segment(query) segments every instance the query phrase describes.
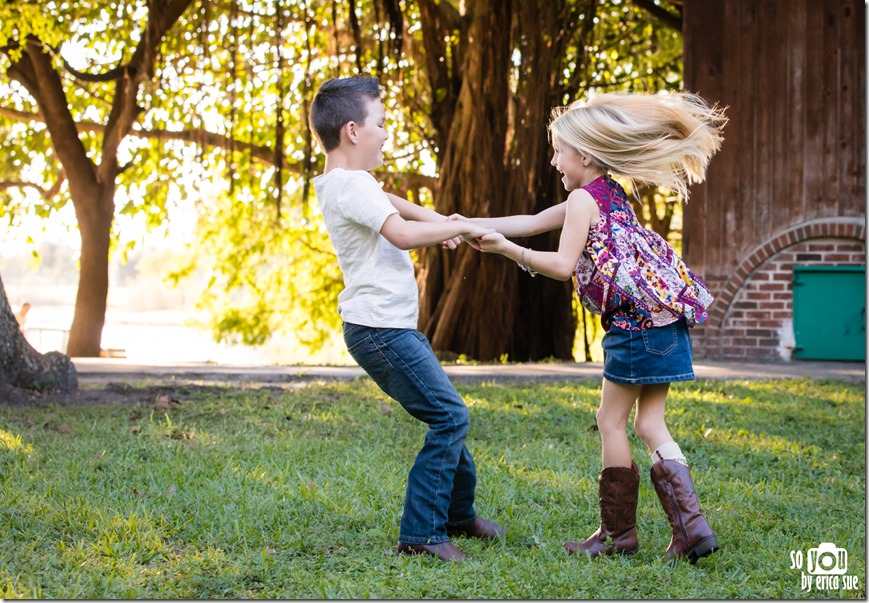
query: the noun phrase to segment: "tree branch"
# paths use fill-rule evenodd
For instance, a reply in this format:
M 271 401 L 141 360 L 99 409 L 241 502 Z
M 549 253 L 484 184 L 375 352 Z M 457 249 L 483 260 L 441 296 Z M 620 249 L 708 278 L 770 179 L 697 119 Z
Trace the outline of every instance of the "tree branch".
M 11 188 L 31 188 L 37 190 L 42 198 L 47 201 L 56 195 L 65 180 L 66 180 L 65 173 L 61 170 L 60 176 L 53 186 L 47 190 L 41 186 L 31 182 L 21 181 L 0 181 L 0 190 L 3 190 Z
M 356 7 L 355 0 L 348 0 L 348 14 L 355 43 L 355 52 L 357 68 L 359 73 L 363 73 L 362 60 L 363 45 L 360 25 L 356 11 Z M 337 21 L 335 24 L 337 30 Z
M 179 141 L 205 145 L 228 150 L 231 148 L 236 151 L 249 152 L 251 157 L 266 165 L 274 165 L 275 150 L 265 145 L 257 145 L 205 130 L 200 128 L 188 129 L 177 131 L 159 129 L 155 130 L 138 129 L 133 128 L 129 135 L 144 139 L 150 139 L 162 141 Z M 301 171 L 299 162 L 285 162 L 283 166 L 298 174 Z
M 458 93 L 455 77 L 463 58 L 455 55 L 460 49 L 453 49 L 453 74 L 447 60 L 447 41 L 452 31 L 462 27 L 462 18 L 449 2 L 436 3 L 432 0 L 419 0 L 418 5 L 423 34 L 422 39 L 423 53 L 431 95 L 431 107 L 430 116 L 436 133 L 435 140 L 438 147 L 443 149 L 453 116 Z
M 648 12 L 650 14 L 661 21 L 666 25 L 680 32 L 682 31 L 682 13 L 681 8 L 677 6 L 678 14 L 671 13 L 659 5 L 655 4 L 653 0 L 632 0 L 632 3 Z
M 34 183 L 23 181 L 0 181 L 0 190 L 4 190 L 12 188 L 31 188 L 38 191 L 43 199 L 47 199 L 48 190 Z
M 30 113 L 7 107 L 0 106 L 0 115 L 7 117 L 19 122 L 28 123 L 33 122 L 46 124 L 46 120 L 42 114 L 38 113 Z M 105 125 L 95 122 L 85 121 L 74 122 L 75 127 L 77 132 L 100 133 L 105 129 Z
M 59 74 L 55 71 L 51 58 L 42 42 L 35 37 L 29 36 L 26 41 L 25 50 L 18 61 L 10 65 L 8 72 L 11 77 L 22 83 L 37 103 L 42 121 L 47 126 L 57 158 L 75 180 L 82 184 L 93 177 L 94 166 L 77 134 L 75 122 L 70 112 L 69 106 Z
M 58 53 L 58 55 L 62 61 L 65 70 L 79 80 L 89 82 L 107 82 L 116 80 L 124 74 L 124 66 L 122 65 L 114 68 L 105 73 L 97 74 L 92 74 L 80 71 L 74 68 L 63 56 Z
M 103 138 L 102 158 L 97 177 L 99 181 L 106 182 L 114 178 L 117 168 L 117 150 L 124 137 L 131 132 L 133 124 L 141 111 L 136 102 L 139 85 L 154 76 L 154 70 L 160 43 L 168 30 L 173 26 L 193 0 L 154 0 L 149 3 L 148 18 L 145 29 L 129 63 L 123 67 L 124 74 L 116 80 L 115 95 Z
M 387 20 L 394 34 L 393 40 L 391 44 L 391 52 L 396 56 L 400 56 L 403 45 L 403 36 L 404 19 L 400 4 L 397 0 L 381 0 L 387 16 Z
M 225 149 L 233 148 L 237 151 L 250 153 L 251 158 L 266 166 L 274 166 L 275 151 L 270 147 L 237 140 L 233 141 L 230 137 L 198 128 L 181 130 L 152 130 L 133 128 L 128 135 L 143 139 L 162 141 L 179 141 Z M 404 183 L 405 187 L 436 189 L 438 178 L 410 172 L 393 172 L 385 170 L 376 170 L 378 176 L 395 183 Z M 0 114 L 18 121 L 44 123 L 43 115 L 23 112 L 12 108 L 0 106 Z M 103 133 L 107 126 L 94 122 L 87 121 L 75 123 L 78 132 Z M 284 167 L 294 174 L 301 176 L 305 171 L 302 162 L 289 162 L 285 160 Z

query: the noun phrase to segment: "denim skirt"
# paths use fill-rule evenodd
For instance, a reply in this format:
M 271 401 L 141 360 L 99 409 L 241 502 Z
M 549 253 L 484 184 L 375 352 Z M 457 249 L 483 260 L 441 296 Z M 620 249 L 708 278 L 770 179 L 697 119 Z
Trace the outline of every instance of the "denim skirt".
M 669 325 L 638 331 L 633 331 L 612 327 L 605 334 L 602 343 L 604 354 L 604 377 L 610 381 L 623 384 L 652 384 L 691 380 L 695 379 L 692 362 L 692 348 L 687 321 L 683 318 Z

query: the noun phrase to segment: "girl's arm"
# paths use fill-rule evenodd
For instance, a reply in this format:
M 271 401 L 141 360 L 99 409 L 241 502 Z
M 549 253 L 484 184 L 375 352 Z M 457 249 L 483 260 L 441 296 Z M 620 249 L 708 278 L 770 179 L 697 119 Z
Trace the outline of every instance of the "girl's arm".
M 516 215 L 493 218 L 469 218 L 473 223 L 495 230 L 507 237 L 522 237 L 531 236 L 559 229 L 564 225 L 567 205 L 566 201 L 533 215 Z M 460 216 L 454 216 L 460 219 Z
M 501 231 L 483 236 L 478 241 L 482 251 L 499 253 L 515 261 L 529 270 L 557 280 L 569 280 L 573 274 L 577 263 L 585 247 L 591 225 L 599 219 L 600 212 L 594 200 L 588 192 L 582 189 L 577 189 L 572 192 L 564 204 L 566 209 L 558 251 L 552 252 L 536 251 L 521 247 L 505 238 Z

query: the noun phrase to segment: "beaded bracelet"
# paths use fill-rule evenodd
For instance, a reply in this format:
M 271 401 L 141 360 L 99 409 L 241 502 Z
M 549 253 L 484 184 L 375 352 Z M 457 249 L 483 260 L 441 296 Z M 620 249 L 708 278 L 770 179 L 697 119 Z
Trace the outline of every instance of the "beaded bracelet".
M 520 262 L 518 262 L 519 267 L 524 271 L 528 273 L 531 277 L 535 277 L 538 273 L 532 270 L 530 266 L 530 261 L 526 265 L 525 258 L 525 254 L 526 248 L 522 247 L 521 250 Z M 528 248 L 529 257 L 532 250 Z

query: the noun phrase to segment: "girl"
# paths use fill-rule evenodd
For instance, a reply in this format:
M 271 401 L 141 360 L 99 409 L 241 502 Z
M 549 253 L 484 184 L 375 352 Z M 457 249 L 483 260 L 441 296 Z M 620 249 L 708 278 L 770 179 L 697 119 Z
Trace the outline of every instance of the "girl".
M 499 231 L 479 238 L 481 251 L 499 253 L 517 262 L 523 270 L 561 280 L 573 278 L 584 308 L 601 315 L 603 329 L 604 375 L 597 421 L 602 443 L 602 471 L 599 476 L 600 527 L 587 540 L 563 544 L 570 553 L 584 553 L 592 556 L 635 553 L 638 547 L 635 517 L 640 473 L 632 458 L 626 430 L 632 408 L 636 405 L 634 427 L 652 455 L 651 479 L 672 528 L 672 539 L 666 552 L 667 561 L 686 555 L 692 563 L 718 549 L 717 538 L 702 514 L 685 458 L 665 423 L 665 404 L 670 382 L 694 379 L 689 327 L 704 321 L 713 296 L 660 235 L 641 227 L 623 188 L 612 177 L 665 186 L 687 198 L 687 184 L 703 180 L 710 157 L 721 147 L 724 111 L 691 94 L 635 95 L 613 93 L 555 109 L 549 127 L 554 153 L 551 163 L 561 173 L 564 186 L 570 193 L 566 202 L 535 215 L 472 220 Z M 520 247 L 505 237 L 528 236 L 562 227 L 558 252 L 543 252 Z

